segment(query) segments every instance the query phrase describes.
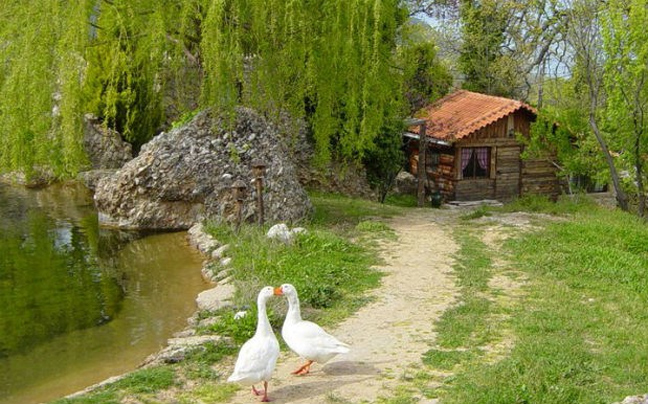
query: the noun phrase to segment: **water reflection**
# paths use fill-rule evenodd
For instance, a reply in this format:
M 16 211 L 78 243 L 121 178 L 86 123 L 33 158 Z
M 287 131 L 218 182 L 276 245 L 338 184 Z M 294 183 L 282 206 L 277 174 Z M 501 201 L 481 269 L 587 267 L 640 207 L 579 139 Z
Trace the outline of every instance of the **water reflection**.
M 90 197 L 83 189 L 64 187 L 41 191 L 0 187 L 0 403 L 34 403 L 53 399 L 77 390 L 115 374 L 131 370 L 144 358 L 161 347 L 172 333 L 182 328 L 194 309 L 194 296 L 205 287 L 200 276 L 201 257 L 186 244 L 186 234 L 161 234 L 145 237 L 141 234 L 99 229 Z

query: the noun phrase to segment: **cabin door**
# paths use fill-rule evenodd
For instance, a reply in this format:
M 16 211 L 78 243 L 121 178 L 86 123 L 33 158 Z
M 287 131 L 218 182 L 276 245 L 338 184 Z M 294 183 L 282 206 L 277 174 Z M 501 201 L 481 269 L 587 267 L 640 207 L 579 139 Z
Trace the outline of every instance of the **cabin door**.
M 502 201 L 507 201 L 520 196 L 521 162 L 520 158 L 521 146 L 506 146 L 504 147 L 497 147 L 496 152 L 495 199 Z

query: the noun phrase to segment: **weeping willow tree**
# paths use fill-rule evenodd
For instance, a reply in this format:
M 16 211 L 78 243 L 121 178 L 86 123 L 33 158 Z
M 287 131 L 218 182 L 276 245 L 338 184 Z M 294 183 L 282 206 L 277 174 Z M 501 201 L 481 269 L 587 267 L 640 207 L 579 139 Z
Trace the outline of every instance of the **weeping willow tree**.
M 238 104 L 249 105 L 272 116 L 284 111 L 294 118 L 307 118 L 315 142 L 317 162 L 328 162 L 332 157 L 359 161 L 369 149 L 385 124 L 401 113 L 398 75 L 391 65 L 397 30 L 407 16 L 397 0 L 271 0 L 256 1 L 212 0 L 204 21 L 202 47 L 205 75 L 202 97 L 202 104 L 228 108 Z
M 74 168 L 82 159 L 83 153 L 77 136 L 79 123 L 78 115 L 68 113 L 79 107 L 78 97 L 69 97 L 70 93 L 79 93 L 83 60 L 82 55 L 85 39 L 88 35 L 87 16 L 89 7 L 89 1 L 63 2 L 55 0 L 35 1 L 4 1 L 0 13 L 3 22 L 0 26 L 0 105 L 0 165 L 6 169 L 23 171 L 30 176 L 35 166 L 48 164 L 57 174 Z
M 0 91 L 0 171 L 18 171 L 30 176 L 45 168 L 57 177 L 72 176 L 87 165 L 83 147 L 83 114 L 90 112 L 98 116 L 107 127 L 117 130 L 137 148 L 169 124 L 170 118 L 197 107 L 232 111 L 235 105 L 251 106 L 272 118 L 289 116 L 295 119 L 306 119 L 311 129 L 319 163 L 329 161 L 332 157 L 360 161 L 384 128 L 400 118 L 404 103 L 400 95 L 402 78 L 393 61 L 397 33 L 407 14 L 399 5 L 399 0 L 68 0 L 5 0 L 0 7 Z
M 138 147 L 156 133 L 164 121 L 164 101 L 168 83 L 176 79 L 173 74 L 186 65 L 186 45 L 183 36 L 194 28 L 192 23 L 200 9 L 197 1 L 117 0 L 78 0 L 72 1 L 50 0 L 10 0 L 1 2 L 0 13 L 3 23 L 0 27 L 0 146 L 0 170 L 23 172 L 28 178 L 44 170 L 58 177 L 72 176 L 87 164 L 83 146 L 83 114 L 90 112 L 101 118 L 106 126 L 117 130 Z

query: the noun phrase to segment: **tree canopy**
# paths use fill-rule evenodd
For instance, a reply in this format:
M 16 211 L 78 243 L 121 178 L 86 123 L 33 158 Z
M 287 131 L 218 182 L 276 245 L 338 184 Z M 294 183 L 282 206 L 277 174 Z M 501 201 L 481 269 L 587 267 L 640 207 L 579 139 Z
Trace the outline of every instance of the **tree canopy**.
M 604 3 L 585 0 L 263 0 L 75 0 L 6 0 L 0 7 L 0 113 L 0 171 L 21 171 L 29 176 L 45 168 L 58 177 L 71 176 L 88 165 L 82 144 L 84 114 L 93 113 L 107 126 L 120 132 L 136 148 L 196 108 L 216 108 L 225 112 L 240 104 L 253 107 L 272 119 L 305 121 L 316 149 L 316 164 L 334 159 L 361 162 L 393 155 L 398 147 L 398 127 L 403 118 L 444 94 L 453 86 L 520 99 L 539 106 L 541 113 L 535 137 L 565 151 L 556 163 L 569 175 L 586 174 L 600 180 L 610 178 L 624 207 L 625 191 L 637 199 L 640 212 L 645 211 L 646 154 L 645 106 L 648 99 L 645 74 L 648 63 L 645 46 L 646 7 L 640 0 L 611 0 Z M 391 172 L 398 168 L 389 164 L 367 164 Z M 373 179 L 384 178 L 381 173 L 372 173 Z
M 170 124 L 169 120 L 198 107 L 228 110 L 237 104 L 249 105 L 275 118 L 284 115 L 308 121 L 316 148 L 318 162 L 325 162 L 334 157 L 359 161 L 383 129 L 408 113 L 403 95 L 404 73 L 395 57 L 400 41 L 400 28 L 408 18 L 407 11 L 398 0 L 309 0 L 305 1 L 163 0 L 133 0 L 25 1 L 11 0 L 3 3 L 0 14 L 7 23 L 0 27 L 0 114 L 0 169 L 22 171 L 29 175 L 37 168 L 48 168 L 57 176 L 73 175 L 87 164 L 82 148 L 82 118 L 84 113 L 94 113 L 109 127 L 117 130 L 137 148 Z

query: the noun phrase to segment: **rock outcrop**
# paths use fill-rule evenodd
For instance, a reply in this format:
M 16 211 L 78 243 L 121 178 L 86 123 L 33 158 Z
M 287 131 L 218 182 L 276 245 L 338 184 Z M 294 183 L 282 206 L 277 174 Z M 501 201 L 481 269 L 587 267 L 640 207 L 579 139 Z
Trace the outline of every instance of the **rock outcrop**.
M 254 111 L 240 107 L 232 119 L 216 117 L 209 111 L 200 112 L 186 125 L 158 135 L 142 147 L 139 156 L 131 160 L 113 175 L 99 180 L 95 190 L 95 202 L 101 225 L 132 229 L 189 229 L 194 223 L 207 219 L 234 221 L 238 218 L 232 186 L 235 181 L 242 180 L 248 187 L 243 199 L 241 217 L 243 221 L 254 221 L 257 214 L 256 193 L 251 165 L 254 160 L 263 161 L 267 166 L 263 182 L 264 218 L 269 222 L 297 222 L 311 213 L 312 206 L 305 191 L 299 183 L 295 167 L 279 130 Z
M 109 128 L 105 128 L 97 117 L 91 114 L 84 115 L 84 131 L 83 146 L 91 165 L 86 170 L 79 173 L 79 178 L 89 189 L 94 190 L 99 180 L 112 174 L 133 158 L 133 153 L 131 144 L 123 140 L 119 133 Z
M 97 117 L 91 114 L 84 115 L 84 136 L 83 145 L 91 164 L 91 169 L 116 169 L 120 168 L 127 162 L 133 158 L 132 146 L 123 140 L 120 134 L 110 129 L 103 127 Z

